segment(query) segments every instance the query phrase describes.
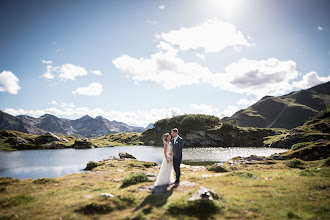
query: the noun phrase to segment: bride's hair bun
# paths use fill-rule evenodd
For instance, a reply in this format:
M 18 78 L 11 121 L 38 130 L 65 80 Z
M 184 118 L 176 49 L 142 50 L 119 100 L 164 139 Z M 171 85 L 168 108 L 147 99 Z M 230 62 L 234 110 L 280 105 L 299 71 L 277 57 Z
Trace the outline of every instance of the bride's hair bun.
M 170 137 L 170 134 L 169 133 L 165 133 L 162 137 L 163 142 L 165 143 L 169 135 Z

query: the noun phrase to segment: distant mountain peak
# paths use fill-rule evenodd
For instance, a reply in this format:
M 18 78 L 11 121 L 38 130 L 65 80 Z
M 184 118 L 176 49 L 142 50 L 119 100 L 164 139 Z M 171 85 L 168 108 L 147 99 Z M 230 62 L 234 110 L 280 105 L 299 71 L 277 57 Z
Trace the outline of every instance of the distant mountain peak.
M 46 114 L 36 118 L 29 116 L 25 115 L 13 116 L 7 113 L 0 111 L 0 129 L 9 130 L 14 130 L 27 133 L 36 134 L 42 134 L 46 132 L 51 132 L 55 134 L 74 135 L 88 137 L 93 137 L 102 136 L 110 133 L 127 132 L 143 132 L 145 129 L 141 127 L 137 127 L 128 125 L 122 122 L 112 121 L 111 122 L 107 119 L 101 116 L 97 116 L 95 119 L 88 115 L 86 115 L 78 119 L 74 120 L 67 119 L 63 118 L 59 118 L 55 116 L 50 114 Z
M 94 119 L 92 117 L 88 115 L 84 115 L 84 116 L 76 120 L 87 120 Z

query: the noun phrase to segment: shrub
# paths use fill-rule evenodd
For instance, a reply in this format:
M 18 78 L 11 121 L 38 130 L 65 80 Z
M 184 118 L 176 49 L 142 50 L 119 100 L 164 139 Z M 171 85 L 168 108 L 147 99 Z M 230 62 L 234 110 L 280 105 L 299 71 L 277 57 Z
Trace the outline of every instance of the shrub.
M 155 166 L 159 165 L 155 162 L 143 162 L 143 166 L 147 168 L 154 166 Z
M 258 177 L 252 174 L 253 173 L 245 172 L 234 172 L 228 175 L 229 176 L 236 176 L 248 178 L 256 178 Z
M 99 214 L 105 214 L 110 212 L 113 211 L 114 207 L 111 204 L 107 203 L 93 202 L 91 203 L 86 205 L 82 207 L 75 211 L 81 212 L 86 215 Z
M 220 131 L 224 132 L 228 132 L 234 130 L 238 129 L 237 128 L 237 121 L 236 124 L 234 120 L 232 120 L 224 122 L 220 128 Z
M 212 166 L 207 166 L 207 170 L 209 171 L 218 172 L 228 172 L 228 170 L 224 167 L 220 165 L 210 165 Z
M 36 184 L 40 184 L 53 183 L 58 183 L 58 181 L 52 178 L 40 178 L 32 181 L 34 182 L 32 183 Z
M 0 200 L 0 208 L 5 208 L 19 205 L 25 203 L 27 203 L 33 200 L 34 198 L 30 196 L 24 195 L 17 195 L 19 196 L 8 197 L 10 198 L 5 198 Z
M 329 157 L 324 161 L 323 166 L 330 166 L 330 157 Z
M 101 163 L 92 161 L 89 161 L 87 164 L 85 169 L 83 170 L 91 170 L 96 167 L 101 165 Z
M 128 204 L 134 204 L 136 200 L 136 198 L 134 194 L 130 193 L 126 194 L 124 194 L 119 196 L 119 199 L 122 201 L 127 203 Z
M 302 143 L 297 143 L 293 145 L 292 145 L 291 149 L 294 150 L 296 150 L 307 146 L 313 143 L 311 142 L 300 142 Z
M 219 204 L 213 201 L 196 201 L 192 202 L 184 201 L 183 202 L 175 203 L 169 205 L 167 211 L 169 214 L 177 216 L 178 215 L 182 214 L 186 215 L 193 216 L 205 217 L 213 214 L 218 213 L 222 210 Z
M 315 115 L 313 119 L 322 119 L 329 118 L 330 116 L 330 106 L 326 106 L 328 107 L 319 113 L 320 114 Z
M 151 181 L 145 174 L 141 173 L 133 173 L 135 174 L 131 174 L 123 180 L 123 183 L 121 187 L 126 187 L 132 185 L 134 185 L 138 183 L 147 182 L 151 182 Z
M 304 168 L 305 163 L 301 160 L 296 158 L 294 158 L 289 160 L 285 163 L 288 167 L 293 168 Z

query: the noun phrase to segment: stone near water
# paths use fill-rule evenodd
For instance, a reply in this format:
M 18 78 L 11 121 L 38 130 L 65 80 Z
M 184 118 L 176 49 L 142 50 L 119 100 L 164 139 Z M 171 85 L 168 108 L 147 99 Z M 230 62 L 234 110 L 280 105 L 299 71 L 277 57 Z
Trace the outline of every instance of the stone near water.
M 282 160 L 283 158 L 280 154 L 276 153 L 269 156 L 271 157 L 271 158 L 275 160 Z
M 136 158 L 132 155 L 128 153 L 124 152 L 120 152 L 119 155 L 120 159 L 124 159 L 128 158 L 129 159 L 138 159 Z

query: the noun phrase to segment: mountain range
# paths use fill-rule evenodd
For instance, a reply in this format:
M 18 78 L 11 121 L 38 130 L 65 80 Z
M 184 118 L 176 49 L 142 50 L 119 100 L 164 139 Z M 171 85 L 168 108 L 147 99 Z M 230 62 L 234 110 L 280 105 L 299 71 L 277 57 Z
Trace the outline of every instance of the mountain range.
M 122 122 L 114 121 L 116 120 L 111 121 L 101 116 L 97 116 L 95 119 L 87 115 L 75 120 L 60 118 L 50 114 L 46 114 L 38 118 L 31 117 L 26 115 L 13 116 L 4 112 L 0 111 L 0 129 L 9 130 L 13 130 L 33 134 L 42 134 L 46 132 L 59 133 L 59 134 L 79 136 L 88 137 L 96 137 L 105 135 L 110 133 L 129 132 L 143 132 L 147 128 L 131 126 L 126 124 Z
M 230 117 L 223 118 L 222 121 L 236 120 L 239 126 L 244 127 L 253 127 L 266 128 L 266 127 L 291 129 L 301 125 L 315 115 L 326 108 L 330 103 L 330 81 L 310 88 L 305 90 L 296 91 L 279 97 L 266 96 L 248 108 L 240 110 Z

